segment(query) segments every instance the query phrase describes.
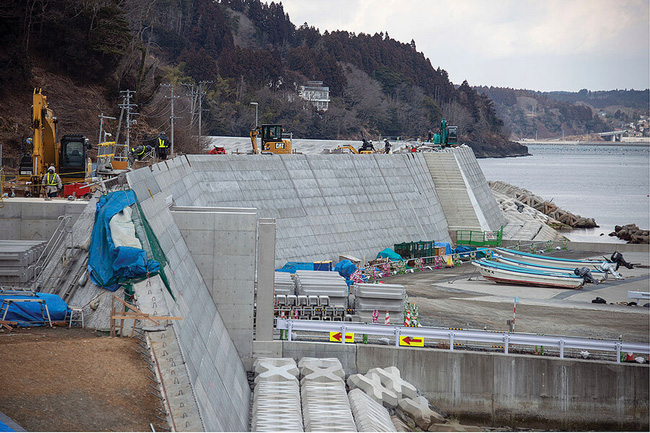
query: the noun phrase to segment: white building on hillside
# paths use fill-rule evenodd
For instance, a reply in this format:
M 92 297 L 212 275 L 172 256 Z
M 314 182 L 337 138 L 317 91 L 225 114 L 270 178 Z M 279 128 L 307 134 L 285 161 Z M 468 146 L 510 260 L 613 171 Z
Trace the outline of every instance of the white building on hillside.
M 319 110 L 324 111 L 328 110 L 328 105 L 330 101 L 329 94 L 329 87 L 323 86 L 323 81 L 308 81 L 306 85 L 301 85 L 299 88 L 299 96 L 303 99 L 310 102 L 313 105 Z

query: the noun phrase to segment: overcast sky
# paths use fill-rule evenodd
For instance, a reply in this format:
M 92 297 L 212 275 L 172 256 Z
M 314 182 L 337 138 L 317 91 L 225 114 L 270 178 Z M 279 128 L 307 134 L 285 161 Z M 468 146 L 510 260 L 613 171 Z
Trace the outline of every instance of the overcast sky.
M 415 39 L 417 49 L 430 59 L 432 65 L 446 70 L 452 82 L 459 85 L 465 78 L 470 84 L 547 91 L 557 90 L 576 91 L 585 88 L 592 90 L 634 89 L 641 90 L 650 87 L 650 0 L 281 0 L 285 11 L 297 27 L 306 22 L 322 31 L 345 30 L 350 32 L 372 34 L 386 31 L 391 38 L 407 43 Z

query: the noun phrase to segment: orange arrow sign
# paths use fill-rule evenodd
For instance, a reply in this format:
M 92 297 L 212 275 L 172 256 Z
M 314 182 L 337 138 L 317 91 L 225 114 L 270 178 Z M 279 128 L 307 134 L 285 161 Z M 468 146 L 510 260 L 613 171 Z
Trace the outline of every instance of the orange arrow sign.
M 424 345 L 424 339 L 422 338 L 414 338 L 407 336 L 402 337 L 401 335 L 400 340 L 400 346 L 416 346 L 423 347 Z
M 340 332 L 330 332 L 330 341 L 341 342 L 342 337 L 342 333 Z M 354 342 L 354 334 L 352 333 L 346 333 L 345 338 L 346 342 Z

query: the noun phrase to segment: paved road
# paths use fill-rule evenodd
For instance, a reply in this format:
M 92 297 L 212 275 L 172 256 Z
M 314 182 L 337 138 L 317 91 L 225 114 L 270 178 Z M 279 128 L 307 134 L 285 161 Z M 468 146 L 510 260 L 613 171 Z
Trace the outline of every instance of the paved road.
M 466 329 L 484 329 L 506 331 L 508 327 L 505 321 L 512 319 L 514 298 L 519 297 L 516 313 L 515 331 L 523 332 L 611 339 L 621 336 L 626 342 L 650 342 L 650 307 L 619 305 L 631 301 L 627 299 L 627 290 L 650 291 L 650 258 L 647 253 L 624 253 L 626 261 L 641 264 L 633 270 L 624 269 L 619 270 L 626 279 L 622 281 L 609 280 L 601 285 L 587 285 L 579 290 L 503 285 L 484 280 L 472 265 L 466 263 L 456 268 L 435 270 L 395 276 L 385 279 L 386 283 L 404 284 L 412 302 L 419 306 L 421 325 L 428 326 L 459 327 Z M 591 257 L 602 258 L 600 254 L 561 251 L 554 255 L 573 258 Z M 608 304 L 595 304 L 590 302 L 598 296 L 606 300 Z

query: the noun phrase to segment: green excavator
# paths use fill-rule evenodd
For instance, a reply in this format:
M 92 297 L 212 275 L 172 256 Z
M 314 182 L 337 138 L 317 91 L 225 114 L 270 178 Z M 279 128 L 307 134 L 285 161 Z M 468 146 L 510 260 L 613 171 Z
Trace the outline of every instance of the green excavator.
M 439 133 L 434 134 L 434 144 L 439 145 L 443 148 L 450 146 L 458 146 L 458 126 L 453 126 L 447 125 L 446 119 L 442 119 L 441 125 Z

